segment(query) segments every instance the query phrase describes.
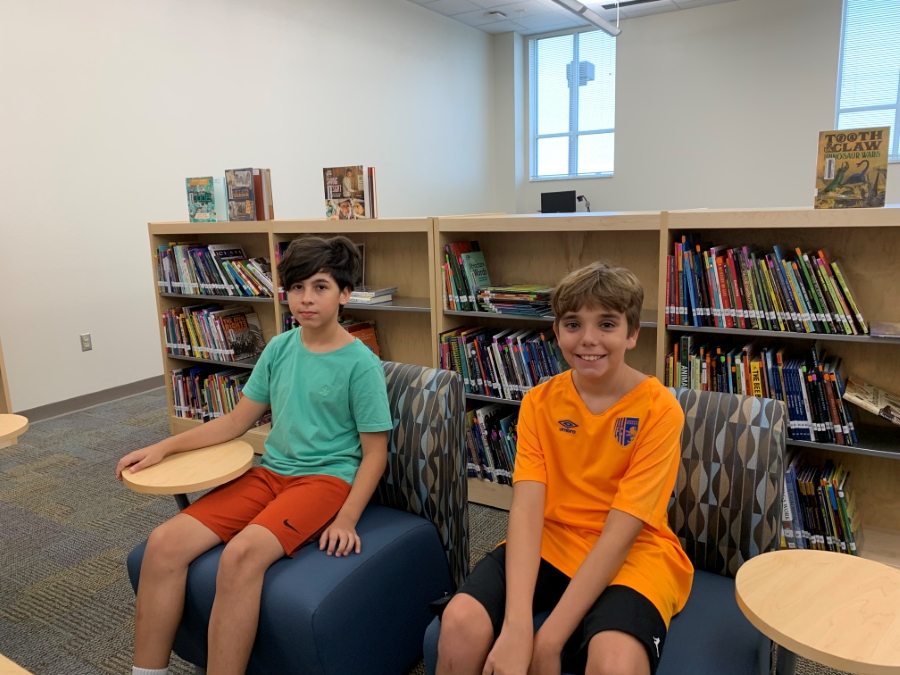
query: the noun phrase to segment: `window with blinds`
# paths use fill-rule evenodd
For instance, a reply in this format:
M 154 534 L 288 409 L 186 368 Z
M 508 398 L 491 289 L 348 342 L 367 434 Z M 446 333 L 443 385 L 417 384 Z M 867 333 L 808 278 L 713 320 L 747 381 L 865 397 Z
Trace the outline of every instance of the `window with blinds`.
M 900 127 L 900 0 L 844 0 L 844 7 L 841 52 L 839 67 L 836 129 L 845 129 L 878 126 L 890 126 L 890 161 L 900 161 L 900 146 L 896 132 Z
M 530 40 L 529 46 L 530 116 L 530 171 L 532 180 L 582 177 L 611 176 L 614 168 L 616 39 L 600 31 Z

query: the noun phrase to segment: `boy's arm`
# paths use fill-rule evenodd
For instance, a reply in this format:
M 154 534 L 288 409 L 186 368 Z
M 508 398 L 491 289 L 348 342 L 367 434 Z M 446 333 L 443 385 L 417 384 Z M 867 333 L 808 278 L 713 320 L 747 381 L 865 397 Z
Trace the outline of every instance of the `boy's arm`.
M 501 632 L 486 661 L 485 668 L 487 672 L 516 673 L 526 673 L 531 660 L 533 641 L 533 621 L 532 608 L 536 582 L 541 558 L 541 547 L 546 487 L 544 483 L 532 480 L 522 480 L 514 483 L 512 504 L 509 514 L 508 534 L 506 546 L 506 608 Z
M 243 395 L 232 412 L 180 434 L 169 437 L 160 442 L 128 454 L 119 461 L 116 471 L 117 478 L 121 479 L 122 472 L 129 467 L 131 473 L 156 464 L 169 455 L 197 449 L 229 441 L 246 433 L 267 410 L 268 404 L 257 402 Z
M 541 628 L 536 639 L 535 652 L 539 651 L 557 660 L 566 642 L 601 594 L 621 569 L 634 542 L 643 528 L 643 521 L 625 512 L 611 509 L 599 538 L 575 574 L 559 602 Z
M 356 533 L 355 528 L 362 513 L 372 496 L 385 470 L 387 459 L 387 431 L 381 432 L 359 432 L 362 452 L 362 459 L 346 501 L 331 524 L 320 537 L 320 550 L 327 548 L 328 555 L 347 555 L 352 551 L 359 553 L 361 549 L 360 539 Z

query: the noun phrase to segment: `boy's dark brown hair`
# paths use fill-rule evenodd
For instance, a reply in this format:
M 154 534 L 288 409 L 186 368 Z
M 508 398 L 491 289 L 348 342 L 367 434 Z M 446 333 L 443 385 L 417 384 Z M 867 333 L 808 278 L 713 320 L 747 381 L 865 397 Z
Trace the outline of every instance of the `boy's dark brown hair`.
M 325 272 L 333 277 L 341 290 L 348 287 L 352 291 L 360 276 L 361 264 L 361 257 L 357 246 L 345 236 L 335 236 L 327 239 L 312 235 L 306 235 L 293 240 L 286 251 L 277 267 L 280 284 L 287 292 L 294 283 L 301 282 L 320 272 Z
M 562 317 L 567 313 L 576 312 L 583 308 L 596 309 L 600 307 L 623 313 L 627 318 L 629 337 L 640 327 L 640 318 L 644 294 L 641 283 L 629 269 L 614 267 L 604 261 L 598 261 L 570 273 L 561 281 L 552 294 L 551 303 L 557 326 Z

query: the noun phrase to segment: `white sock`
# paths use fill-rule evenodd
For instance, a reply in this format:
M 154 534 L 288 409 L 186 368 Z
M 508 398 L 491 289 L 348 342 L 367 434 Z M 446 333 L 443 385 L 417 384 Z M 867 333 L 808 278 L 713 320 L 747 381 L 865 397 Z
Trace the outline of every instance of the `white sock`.
M 160 669 L 144 669 L 136 667 L 133 667 L 132 671 L 132 675 L 168 675 L 168 668 Z

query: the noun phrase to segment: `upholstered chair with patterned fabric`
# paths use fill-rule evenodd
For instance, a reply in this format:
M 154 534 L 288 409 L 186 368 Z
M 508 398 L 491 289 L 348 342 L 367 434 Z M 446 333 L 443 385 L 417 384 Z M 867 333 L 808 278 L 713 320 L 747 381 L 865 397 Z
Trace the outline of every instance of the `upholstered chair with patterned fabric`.
M 304 547 L 293 559 L 283 558 L 267 571 L 263 587 L 258 634 L 247 671 L 247 675 L 397 675 L 407 672 L 420 656 L 424 631 L 432 618 L 428 604 L 453 590 L 468 572 L 467 491 L 464 439 L 464 392 L 461 380 L 455 373 L 410 365 L 385 362 L 384 366 L 393 424 L 389 439 L 387 470 L 370 505 L 356 527 L 362 541 L 362 553 L 340 558 L 329 557 L 316 546 Z M 198 667 L 205 667 L 207 656 L 207 628 L 213 600 L 218 562 L 224 546 L 220 546 L 197 559 L 189 568 L 184 615 L 176 637 L 175 652 Z M 144 544 L 131 552 L 127 563 L 133 586 L 137 587 Z
M 786 413 L 782 402 L 756 397 L 688 390 L 673 390 L 684 411 L 685 420 L 678 477 L 669 510 L 669 523 L 695 567 L 694 584 L 686 608 L 672 620 L 657 675 L 769 675 L 771 668 L 771 642 L 755 629 L 743 615 L 736 603 L 734 578 L 741 565 L 751 557 L 779 548 L 783 482 L 783 465 L 786 440 Z
M 772 643 L 754 628 L 742 614 L 735 600 L 734 576 L 743 562 L 756 555 L 777 549 L 779 544 L 783 472 L 782 468 L 786 434 L 784 406 L 778 401 L 753 397 L 687 390 L 673 391 L 683 408 L 685 419 L 678 476 L 669 511 L 669 523 L 695 566 L 694 582 L 686 608 L 672 620 L 656 675 L 769 675 Z M 436 618 L 425 635 L 424 648 L 427 673 L 434 675 L 440 626 Z M 546 617 L 545 613 L 534 618 L 536 630 Z

